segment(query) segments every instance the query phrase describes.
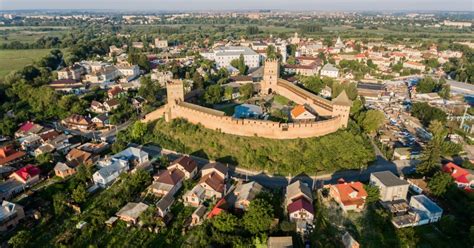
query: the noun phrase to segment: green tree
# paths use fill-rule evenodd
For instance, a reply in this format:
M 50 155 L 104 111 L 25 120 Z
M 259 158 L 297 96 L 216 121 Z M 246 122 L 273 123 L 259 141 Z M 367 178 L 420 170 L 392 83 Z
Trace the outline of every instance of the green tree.
M 80 204 L 81 203 L 85 202 L 87 197 L 87 192 L 85 187 L 84 184 L 79 184 L 72 192 L 72 198 L 75 202 Z
M 364 185 L 364 189 L 366 190 L 367 194 L 366 202 L 368 205 L 374 203 L 378 201 L 380 197 L 380 192 L 378 187 L 373 185 Z
M 436 170 L 440 169 L 441 163 L 441 148 L 442 144 L 446 138 L 447 132 L 442 123 L 438 121 L 434 121 L 430 126 L 430 130 L 433 136 L 426 147 L 423 151 L 421 155 L 420 162 L 417 166 L 416 169 L 417 172 L 423 175 L 432 175 Z
M 204 94 L 204 98 L 207 104 L 215 104 L 221 102 L 222 98 L 222 87 L 218 85 L 212 85 L 208 87 Z
M 32 236 L 30 232 L 29 234 L 29 231 L 23 230 L 21 230 L 13 236 L 8 240 L 8 245 L 12 247 L 13 248 L 22 248 L 27 246 L 27 243 L 28 245 L 30 241 Z
M 397 229 L 397 235 L 400 241 L 401 247 L 412 248 L 416 248 L 419 242 L 419 238 L 416 233 L 414 229 L 415 228 L 408 227 L 410 228 L 403 228 Z
M 147 131 L 147 125 L 144 123 L 140 121 L 136 121 L 133 125 L 131 129 L 130 134 L 131 138 L 135 141 L 139 141 L 141 142 Z
M 217 230 L 221 232 L 230 233 L 234 232 L 238 224 L 238 220 L 237 217 L 231 214 L 226 212 L 223 212 L 218 215 L 212 218 L 211 222 L 213 227 L 217 229 Z
M 253 84 L 251 83 L 247 83 L 239 88 L 240 98 L 244 100 L 246 100 L 252 97 L 253 93 Z
M 239 59 L 235 59 L 230 62 L 232 63 L 230 63 L 233 67 L 238 69 L 240 74 L 242 75 L 246 75 L 248 70 L 248 66 L 246 66 L 244 56 L 243 54 L 240 54 Z
M 322 89 L 324 88 L 325 84 L 321 79 L 319 76 L 312 76 L 308 77 L 305 77 L 301 80 L 305 88 L 312 92 L 316 94 L 319 94 Z
M 246 230 L 255 235 L 269 230 L 273 219 L 273 206 L 266 201 L 262 199 L 254 199 L 250 204 L 248 210 L 244 215 L 242 222 L 243 225 Z
M 224 97 L 229 100 L 233 99 L 232 98 L 233 92 L 233 88 L 231 87 L 225 87 L 224 92 Z
M 364 118 L 362 122 L 362 127 L 367 133 L 372 134 L 378 130 L 381 126 L 383 123 L 385 119 L 384 113 L 378 110 L 368 110 L 366 113 Z
M 453 186 L 454 184 L 452 177 L 447 173 L 443 173 L 445 172 L 438 171 L 431 179 L 428 184 L 431 193 L 436 196 L 441 196 L 445 194 L 449 188 Z
M 55 214 L 58 216 L 62 215 L 66 209 L 66 201 L 67 199 L 65 194 L 61 192 L 58 193 L 54 195 L 53 196 L 53 206 Z

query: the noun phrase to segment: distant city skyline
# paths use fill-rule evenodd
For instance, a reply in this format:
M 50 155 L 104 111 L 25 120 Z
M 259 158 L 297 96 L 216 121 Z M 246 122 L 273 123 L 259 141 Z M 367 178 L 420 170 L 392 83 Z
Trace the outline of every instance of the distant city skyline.
M 361 11 L 365 10 L 370 11 L 378 11 L 385 10 L 400 11 L 404 10 L 409 11 L 474 11 L 474 0 L 356 0 L 295 0 L 291 1 L 275 0 L 261 0 L 257 1 L 253 0 L 135 0 L 131 1 L 121 0 L 84 0 L 78 1 L 56 0 L 0 0 L 0 10 L 9 10 L 60 9 L 69 10 L 92 9 L 118 10 L 177 11 L 203 11 L 208 10 L 212 11 L 227 10 L 246 10 L 269 9 L 288 10 L 295 11 L 299 10 L 330 11 Z

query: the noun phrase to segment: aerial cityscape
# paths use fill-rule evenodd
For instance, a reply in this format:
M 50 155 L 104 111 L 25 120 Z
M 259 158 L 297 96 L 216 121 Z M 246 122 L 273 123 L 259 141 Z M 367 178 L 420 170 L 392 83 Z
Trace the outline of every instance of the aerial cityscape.
M 288 248 L 292 247 L 401 248 L 474 247 L 474 2 L 470 0 L 403 0 L 395 1 L 353 0 L 319 1 L 302 0 L 288 1 L 144 0 L 128 1 L 0 0 L 0 247 L 225 247 Z

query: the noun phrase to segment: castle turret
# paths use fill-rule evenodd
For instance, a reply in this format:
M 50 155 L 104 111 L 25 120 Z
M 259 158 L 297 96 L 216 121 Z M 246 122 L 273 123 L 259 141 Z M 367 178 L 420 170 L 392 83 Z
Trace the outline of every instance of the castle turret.
M 272 93 L 276 87 L 279 75 L 280 74 L 279 69 L 279 61 L 276 59 L 267 59 L 265 62 L 264 69 L 264 73 L 263 80 L 261 83 L 261 94 L 265 95 L 268 94 Z
M 333 108 L 332 116 L 334 117 L 339 116 L 341 117 L 341 127 L 347 127 L 350 111 L 351 105 L 352 107 L 352 102 L 348 97 L 344 89 L 337 97 L 332 100 Z

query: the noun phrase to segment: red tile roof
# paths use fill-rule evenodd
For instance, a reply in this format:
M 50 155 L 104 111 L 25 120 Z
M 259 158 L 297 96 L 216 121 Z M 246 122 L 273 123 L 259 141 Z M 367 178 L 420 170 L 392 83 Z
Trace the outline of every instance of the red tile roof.
M 367 193 L 364 188 L 362 183 L 358 182 L 353 182 L 349 183 L 342 183 L 335 185 L 335 187 L 339 193 L 340 199 L 343 204 L 347 206 L 348 205 L 361 205 L 365 203 L 365 199 L 363 198 L 367 197 Z M 351 197 L 351 194 L 353 194 L 355 193 L 357 194 L 353 196 L 355 197 Z
M 225 198 L 221 198 L 223 199 L 220 199 L 214 207 L 209 213 L 207 217 L 209 218 L 209 219 L 214 217 L 215 216 L 219 215 L 220 213 L 224 211 L 222 208 L 220 208 L 225 202 Z
M 24 180 L 25 181 L 26 181 L 30 178 L 31 178 L 40 174 L 40 169 L 33 165 L 29 164 L 28 165 L 20 169 L 15 172 L 14 173 Z
M 304 209 L 311 213 L 314 213 L 313 205 L 305 198 L 302 197 L 288 205 L 288 213 L 292 213 L 298 211 L 302 209 Z
M 469 171 L 451 162 L 449 162 L 443 166 L 443 171 L 447 173 L 450 173 L 454 180 L 459 183 L 469 183 L 469 181 L 467 178 L 467 176 L 471 174 Z
M 162 183 L 171 185 L 175 185 L 179 183 L 184 177 L 184 173 L 177 169 L 171 171 L 167 170 L 160 173 L 157 180 L 155 181 Z
M 223 193 L 224 191 L 224 178 L 220 177 L 218 173 L 214 172 L 212 172 L 202 177 L 199 183 L 205 183 L 214 190 L 218 192 Z
M 292 109 L 291 112 L 292 117 L 297 117 L 304 113 L 305 111 L 306 113 L 306 110 L 304 106 L 305 105 L 298 105 Z
M 27 132 L 35 126 L 35 123 L 28 121 L 26 122 L 20 127 L 19 131 L 26 132 Z
M 25 153 L 21 151 L 17 151 L 11 146 L 0 147 L 0 165 L 6 164 L 13 161 L 18 159 L 26 155 Z
M 178 164 L 182 166 L 186 171 L 190 173 L 194 171 L 197 167 L 197 163 L 191 158 L 187 156 L 182 156 L 171 163 L 171 165 Z

